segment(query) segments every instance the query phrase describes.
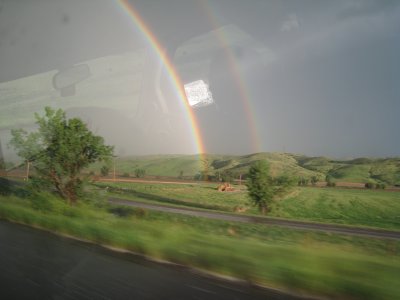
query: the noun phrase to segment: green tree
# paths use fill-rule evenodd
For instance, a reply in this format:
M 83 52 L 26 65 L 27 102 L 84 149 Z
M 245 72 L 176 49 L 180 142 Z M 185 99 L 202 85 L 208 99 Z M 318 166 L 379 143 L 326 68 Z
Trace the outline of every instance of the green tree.
M 326 186 L 331 187 L 335 187 L 336 185 L 337 184 L 333 181 L 333 177 L 332 176 L 328 174 L 327 176 L 326 174 Z
M 139 178 L 144 177 L 146 172 L 145 171 L 144 169 L 138 168 L 134 171 L 136 177 Z
M 12 130 L 12 138 L 10 144 L 16 150 L 18 155 L 31 163 L 36 172 L 36 176 L 41 183 L 53 187 L 61 197 L 65 199 L 71 204 L 77 201 L 78 194 L 83 185 L 83 178 L 80 171 L 97 161 L 107 160 L 112 157 L 113 147 L 105 145 L 102 137 L 94 135 L 81 120 L 77 118 L 67 119 L 64 112 L 60 109 L 56 111 L 46 106 L 44 116 L 35 113 L 36 122 L 39 130 L 29 133 L 22 129 Z
M 285 194 L 295 185 L 296 181 L 296 179 L 286 174 L 273 178 L 271 180 L 273 187 L 274 196 L 281 196 Z
M 223 182 L 232 183 L 235 177 L 235 174 L 230 170 L 224 170 L 221 174 L 221 178 Z
M 108 176 L 110 170 L 109 166 L 105 165 L 101 167 L 100 172 L 103 177 Z
M 208 181 L 209 177 L 210 163 L 208 159 L 207 158 L 203 158 L 202 160 L 201 158 L 202 168 L 203 170 L 201 171 L 203 180 Z
M 254 205 L 256 205 L 263 214 L 266 213 L 273 200 L 274 194 L 273 181 L 269 174 L 270 169 L 268 164 L 266 160 L 257 161 L 250 167 L 249 172 L 247 179 L 246 185 L 248 189 L 248 193 Z
M 314 175 L 311 177 L 311 182 L 314 187 L 316 185 L 318 181 L 318 177 Z

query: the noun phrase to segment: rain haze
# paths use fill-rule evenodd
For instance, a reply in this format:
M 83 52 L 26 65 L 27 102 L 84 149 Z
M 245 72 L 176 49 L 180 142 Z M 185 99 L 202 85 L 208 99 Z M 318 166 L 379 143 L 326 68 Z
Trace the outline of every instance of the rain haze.
M 104 136 L 108 143 L 115 144 L 117 155 L 192 153 L 246 154 L 255 152 L 276 151 L 337 157 L 386 156 L 400 156 L 399 124 L 400 100 L 400 1 L 189 1 L 49 1 L 0 1 L 0 135 L 4 156 L 12 156 L 11 150 L 6 148 L 12 127 L 34 128 L 33 112 L 42 113 L 45 106 L 65 109 L 68 115 L 82 117 L 95 132 Z M 55 87 L 54 76 L 77 65 L 87 65 L 90 73 L 68 90 Z M 193 97 L 184 86 L 200 80 L 205 85 L 191 90 L 201 99 L 201 88 L 208 92 L 209 100 L 190 107 L 188 102 Z

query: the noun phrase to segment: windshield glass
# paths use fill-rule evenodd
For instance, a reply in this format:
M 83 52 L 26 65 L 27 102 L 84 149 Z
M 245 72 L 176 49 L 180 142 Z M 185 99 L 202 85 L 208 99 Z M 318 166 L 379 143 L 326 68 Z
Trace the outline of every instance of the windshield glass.
M 32 294 L 18 286 L 24 283 L 40 294 L 45 286 L 46 297 L 127 298 L 142 298 L 203 299 L 220 299 L 222 282 L 231 281 L 224 292 L 227 299 L 270 298 L 252 285 L 270 287 L 269 294 L 280 298 L 314 295 L 337 299 L 397 299 L 400 287 L 395 281 L 400 273 L 400 135 L 400 1 L 390 0 L 30 0 L 0 0 L 0 270 L 0 286 L 10 286 L 10 298 L 18 298 L 14 292 Z M 84 243 L 71 247 L 71 255 L 59 258 L 63 243 L 46 243 L 47 235 L 31 235 L 6 221 L 24 224 L 137 255 L 140 261 L 148 258 L 173 264 L 174 275 L 168 271 L 157 277 L 159 268 L 132 266 L 119 273 L 128 256 L 105 263 L 109 253 L 101 254 L 90 264 L 91 248 Z M 145 273 L 146 289 L 131 275 L 140 276 Z M 208 275 L 212 279 L 204 281 L 197 279 L 197 272 Z M 197 270 L 182 284 L 182 278 L 193 269 Z M 214 282 L 215 274 L 223 279 Z M 183 294 L 174 294 L 181 287 Z
M 32 127 L 34 112 L 39 112 L 46 106 L 65 109 L 70 116 L 79 116 L 124 154 L 189 153 L 205 152 L 239 154 L 266 151 L 281 151 L 345 158 L 359 156 L 397 156 L 398 139 L 394 139 L 398 125 L 398 58 L 398 6 L 388 1 L 351 4 L 346 1 L 333 4 L 317 4 L 313 2 L 273 1 L 229 4 L 223 1 L 174 1 L 166 3 L 162 1 L 36 1 L 2 1 L 1 28 L 0 84 L 1 96 L 0 125 L 3 147 L 9 138 L 7 134 L 12 127 Z M 61 73 L 61 79 L 69 86 L 60 89 L 55 86 L 55 75 Z M 80 65 L 89 67 L 86 75 L 72 69 Z M 4 155 L 11 155 L 10 151 L 3 149 Z

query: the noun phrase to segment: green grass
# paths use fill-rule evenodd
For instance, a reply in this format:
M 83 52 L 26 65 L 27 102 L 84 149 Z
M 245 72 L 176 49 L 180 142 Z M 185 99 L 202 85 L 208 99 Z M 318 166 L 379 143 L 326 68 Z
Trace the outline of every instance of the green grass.
M 268 215 L 274 217 L 343 224 L 375 227 L 400 230 L 400 193 L 377 190 L 363 190 L 339 188 L 317 188 L 309 187 L 301 188 L 295 187 L 285 198 L 276 201 Z M 254 214 L 259 214 L 256 208 L 251 205 L 244 186 L 234 186 L 239 190 L 235 192 L 219 192 L 215 189 L 219 184 L 198 184 L 188 185 L 133 183 L 111 183 L 97 183 L 96 185 L 102 187 L 113 187 L 107 195 L 128 199 L 191 207 L 233 212 L 239 208 L 246 209 L 243 213 Z
M 395 229 L 400 230 L 400 193 L 375 190 L 364 190 L 329 188 L 308 188 L 298 188 L 298 195 L 293 196 L 276 202 L 271 213 L 272 216 L 295 219 L 311 220 L 312 221 L 338 223 Z
M 90 240 L 94 242 L 123 248 L 154 257 L 248 280 L 273 287 L 288 289 L 296 293 L 303 292 L 339 298 L 374 299 L 394 299 L 400 294 L 400 288 L 397 281 L 400 270 L 400 263 L 398 250 L 400 245 L 398 241 L 346 237 L 320 233 L 304 232 L 258 225 L 242 224 L 162 213 L 148 212 L 138 213 L 134 210 L 123 217 L 107 212 L 110 208 L 98 208 L 82 203 L 77 207 L 64 207 L 59 203 L 49 210 L 34 210 L 28 200 L 13 196 L 0 196 L 0 218 L 15 221 Z M 59 201 L 50 197 L 50 201 Z
M 248 199 L 246 190 L 244 186 L 234 186 L 236 190 L 233 192 L 217 192 L 218 183 L 210 184 L 204 183 L 185 185 L 178 184 L 140 183 L 102 183 L 100 182 L 95 185 L 103 188 L 108 187 L 110 192 L 107 195 L 119 197 L 126 199 L 151 201 L 166 204 L 172 204 L 191 207 L 232 212 L 239 208 L 243 208 L 252 213 L 257 213 L 257 210 L 250 203 Z
M 372 180 L 370 174 L 371 165 L 367 164 L 357 165 L 350 165 L 352 164 L 348 165 L 341 166 L 331 170 L 329 173 L 332 177 L 336 178 L 339 181 L 359 183 L 365 183 L 371 181 L 375 182 L 375 180 Z

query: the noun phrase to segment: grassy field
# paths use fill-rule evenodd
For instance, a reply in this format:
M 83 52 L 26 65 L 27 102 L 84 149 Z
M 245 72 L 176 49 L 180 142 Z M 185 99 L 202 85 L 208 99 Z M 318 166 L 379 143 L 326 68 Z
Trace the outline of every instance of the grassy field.
M 126 249 L 156 258 L 196 267 L 205 270 L 233 276 L 261 284 L 294 292 L 321 295 L 338 298 L 359 299 L 393 299 L 400 294 L 400 288 L 397 281 L 400 270 L 399 250 L 400 242 L 389 240 L 369 239 L 329 234 L 304 232 L 265 226 L 233 223 L 171 214 L 150 212 L 145 210 L 104 205 L 102 201 L 92 202 L 82 202 L 76 207 L 68 207 L 60 200 L 45 194 L 29 195 L 30 200 L 21 196 L 0 196 L 0 218 L 48 229 L 52 231 L 71 235 L 98 243 Z
M 218 184 L 204 184 L 204 183 L 184 185 L 178 184 L 144 183 L 97 183 L 95 185 L 103 188 L 108 187 L 108 195 L 112 196 L 121 197 L 134 200 L 148 201 L 192 207 L 232 212 L 238 209 L 243 209 L 253 213 L 257 213 L 256 209 L 250 205 L 247 197 L 246 188 L 243 186 L 236 186 L 236 191 L 223 193 L 217 191 Z
M 290 218 L 327 222 L 369 226 L 395 229 L 400 230 L 400 193 L 375 190 L 362 190 L 350 189 L 328 188 L 315 188 L 307 187 L 298 189 L 298 194 L 277 202 L 272 211 L 271 215 L 279 217 Z
M 296 187 L 282 199 L 276 201 L 268 215 L 275 217 L 323 222 L 376 227 L 400 230 L 400 193 L 378 190 L 364 190 L 332 188 Z M 108 195 L 128 199 L 157 202 L 162 203 L 233 212 L 240 210 L 244 213 L 258 214 L 256 208 L 251 205 L 244 186 L 235 186 L 237 190 L 233 192 L 217 192 L 217 184 L 194 184 L 190 185 L 145 183 L 107 183 L 96 183 L 102 188 L 109 187 Z

